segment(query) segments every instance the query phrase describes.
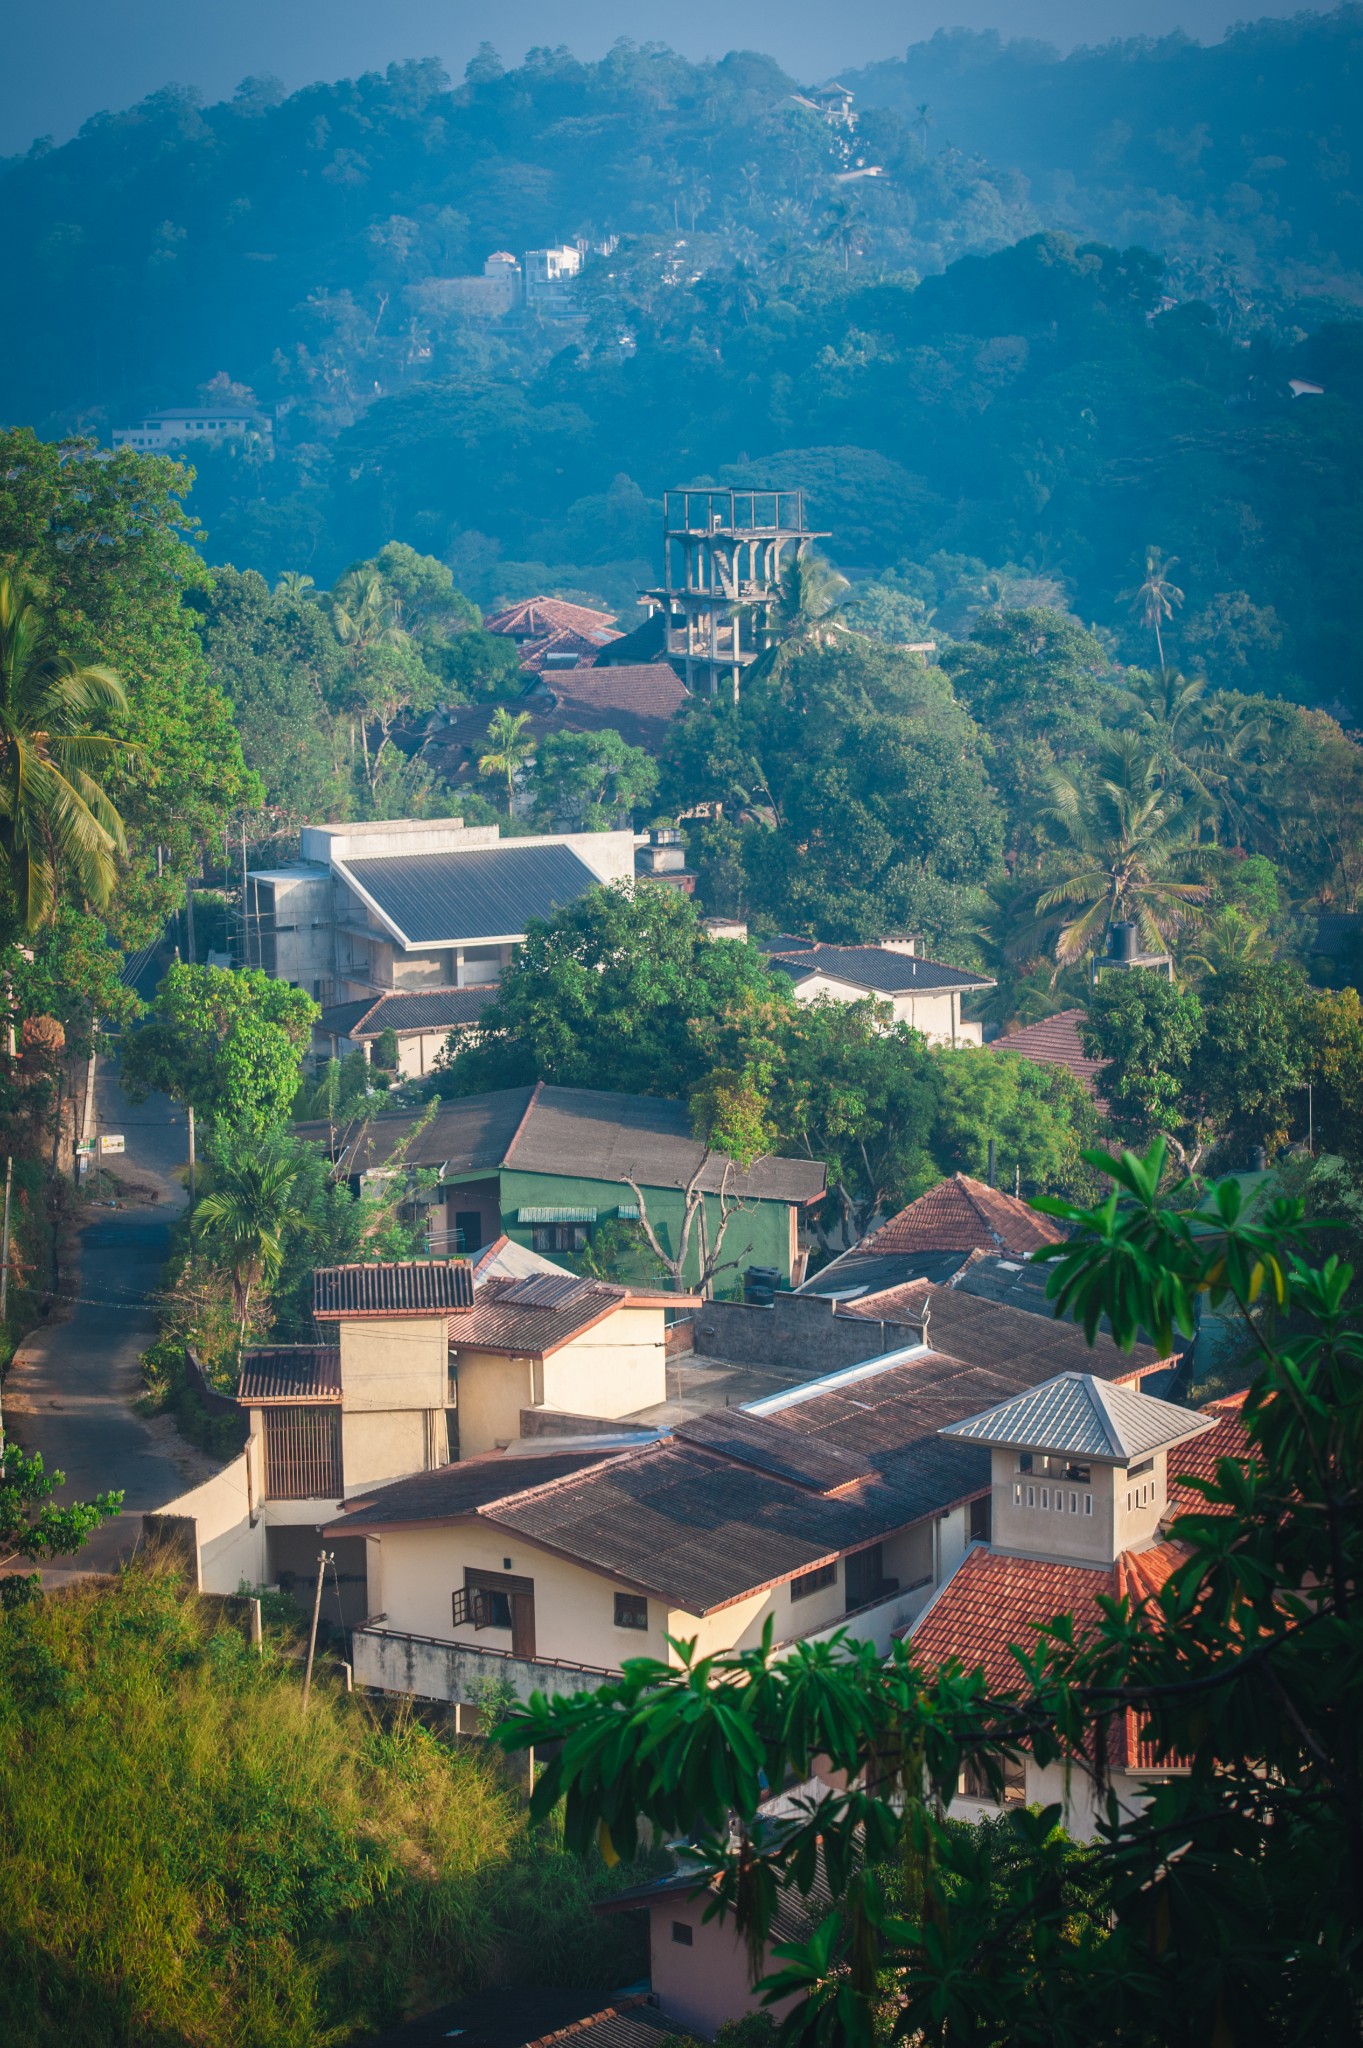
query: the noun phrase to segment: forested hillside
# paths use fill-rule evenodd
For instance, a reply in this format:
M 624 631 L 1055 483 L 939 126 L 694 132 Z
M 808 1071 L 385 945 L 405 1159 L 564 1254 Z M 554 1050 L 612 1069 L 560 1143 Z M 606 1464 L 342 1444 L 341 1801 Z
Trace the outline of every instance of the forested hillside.
M 802 486 L 833 560 L 859 583 L 859 619 L 898 639 L 915 627 L 959 636 L 984 604 L 1060 606 L 1112 636 L 1112 652 L 1149 659 L 1131 602 L 1150 548 L 1177 560 L 1169 658 L 1223 686 L 1265 690 L 1361 718 L 1348 579 L 1358 555 L 1363 329 L 1348 316 L 1360 245 L 1345 134 L 1360 10 L 1246 28 L 1211 50 L 1177 39 L 1073 55 L 946 35 L 858 78 L 858 126 L 825 121 L 768 57 L 738 53 L 704 65 L 623 43 L 599 64 L 540 49 L 511 72 L 486 48 L 457 87 L 430 61 L 283 96 L 269 81 L 248 80 L 231 103 L 205 109 L 178 87 L 91 123 L 63 149 L 36 148 L 5 169 L 10 293 L 0 323 L 0 411 L 47 434 L 92 433 L 211 388 L 272 415 L 274 450 L 193 447 L 195 513 L 209 562 L 329 582 L 394 540 L 440 558 L 483 606 L 553 588 L 625 611 L 657 572 L 661 491 L 702 478 Z M 501 247 L 517 252 L 570 238 L 590 245 L 567 320 L 532 309 L 480 322 L 442 288 Z
M 1179 33 L 1076 50 L 1064 58 L 1044 44 L 953 28 L 846 79 L 863 101 L 919 123 L 934 149 L 981 150 L 1027 179 L 1032 203 L 1049 224 L 1162 251 L 1181 290 L 1195 289 L 1235 319 L 1290 305 L 1363 306 L 1363 218 L 1358 199 L 1358 105 L 1363 86 L 1363 8 L 1348 4 L 1332 12 L 1242 24 L 1208 48 Z

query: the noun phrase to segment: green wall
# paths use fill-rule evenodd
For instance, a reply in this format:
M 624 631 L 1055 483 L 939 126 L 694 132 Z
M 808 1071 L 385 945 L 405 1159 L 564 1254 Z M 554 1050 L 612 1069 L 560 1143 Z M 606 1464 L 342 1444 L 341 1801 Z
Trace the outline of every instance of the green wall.
M 633 1205 L 634 1195 L 626 1184 L 504 1169 L 500 1174 L 502 1227 L 509 1238 L 530 1248 L 533 1228 L 515 1221 L 519 1208 L 595 1208 L 601 1221 L 614 1216 L 620 1204 Z M 731 1216 L 721 1255 L 726 1268 L 716 1276 L 715 1291 L 719 1296 L 741 1294 L 744 1268 L 751 1264 L 776 1267 L 788 1284 L 790 1277 L 790 1241 L 789 1204 L 761 1200 L 745 1211 Z M 670 1256 L 679 1239 L 685 1205 L 681 1189 L 650 1189 L 642 1182 L 650 1224 Z M 686 1275 L 693 1283 L 699 1268 L 699 1222 L 693 1223 Z M 706 1196 L 706 1220 L 712 1244 L 721 1222 L 718 1197 Z M 445 1187 L 490 1178 L 483 1173 L 450 1178 Z M 626 1276 L 642 1281 L 651 1277 L 642 1261 L 637 1274 Z

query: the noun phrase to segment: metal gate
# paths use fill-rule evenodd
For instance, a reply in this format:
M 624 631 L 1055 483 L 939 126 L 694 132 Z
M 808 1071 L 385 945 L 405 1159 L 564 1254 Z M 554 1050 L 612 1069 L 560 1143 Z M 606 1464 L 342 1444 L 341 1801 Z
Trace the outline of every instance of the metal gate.
M 264 1411 L 265 1487 L 266 1499 L 338 1499 L 342 1498 L 341 1417 L 339 1406 L 268 1408 Z

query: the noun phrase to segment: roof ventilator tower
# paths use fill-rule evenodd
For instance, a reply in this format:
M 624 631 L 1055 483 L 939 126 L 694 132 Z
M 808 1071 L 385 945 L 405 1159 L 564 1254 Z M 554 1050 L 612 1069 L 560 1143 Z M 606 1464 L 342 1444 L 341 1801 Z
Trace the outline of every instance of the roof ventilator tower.
M 816 539 L 828 537 L 806 527 L 802 491 L 669 490 L 664 497 L 664 587 L 646 594 L 664 610 L 666 657 L 681 670 L 688 691 L 711 696 L 727 685 L 737 702 L 741 674 L 771 643 L 770 612 L 779 597 L 783 577 Z

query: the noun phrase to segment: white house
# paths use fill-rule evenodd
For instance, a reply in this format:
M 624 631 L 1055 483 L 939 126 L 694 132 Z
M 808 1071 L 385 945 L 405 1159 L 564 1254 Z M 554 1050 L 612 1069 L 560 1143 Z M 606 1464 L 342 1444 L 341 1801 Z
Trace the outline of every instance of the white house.
M 206 401 L 198 406 L 161 409 L 143 416 L 140 420 L 112 429 L 113 447 L 130 447 L 145 452 L 166 452 L 184 447 L 191 442 L 221 443 L 254 439 L 269 449 L 273 443 L 273 422 L 257 409 L 227 405 L 217 401 Z
M 850 1003 L 870 998 L 889 1005 L 894 1022 L 906 1024 L 938 1045 L 981 1045 L 981 1024 L 961 1019 L 961 996 L 993 988 L 995 982 L 981 974 L 935 962 L 918 954 L 915 939 L 892 937 L 875 945 L 849 946 L 781 940 L 764 943 L 772 969 L 790 977 L 798 1000 L 808 1003 L 821 999 Z
M 595 885 L 634 878 L 635 839 L 631 831 L 550 834 L 502 840 L 499 826 L 466 827 L 460 818 L 305 826 L 297 864 L 249 873 L 240 962 L 300 987 L 327 1006 L 398 992 L 477 989 L 495 985 L 532 918 L 545 918 Z

